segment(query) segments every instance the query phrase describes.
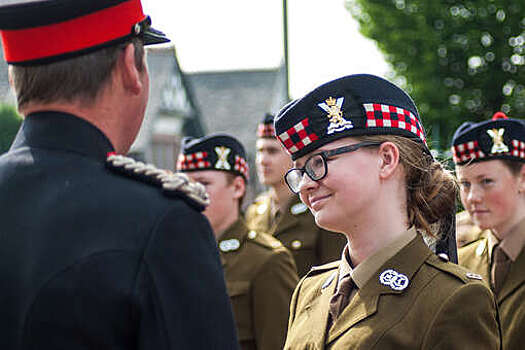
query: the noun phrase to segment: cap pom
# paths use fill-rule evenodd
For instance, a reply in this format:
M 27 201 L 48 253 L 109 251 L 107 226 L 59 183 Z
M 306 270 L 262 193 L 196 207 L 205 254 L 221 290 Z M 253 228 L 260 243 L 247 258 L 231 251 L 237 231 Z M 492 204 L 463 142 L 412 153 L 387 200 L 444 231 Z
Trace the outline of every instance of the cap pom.
M 492 118 L 493 122 L 494 120 L 503 119 L 508 119 L 508 118 L 505 113 L 504 113 L 500 111 L 499 111 L 495 113 Z

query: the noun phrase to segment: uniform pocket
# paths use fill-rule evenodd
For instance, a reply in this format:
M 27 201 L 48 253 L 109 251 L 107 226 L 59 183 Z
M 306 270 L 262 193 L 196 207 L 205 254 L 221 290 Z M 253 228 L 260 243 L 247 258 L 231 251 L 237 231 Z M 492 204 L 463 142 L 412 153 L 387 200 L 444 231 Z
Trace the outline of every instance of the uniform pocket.
M 252 321 L 252 314 L 250 286 L 250 281 L 227 281 L 226 284 L 231 303 L 235 321 L 237 328 L 239 341 L 254 340 L 254 335 Z

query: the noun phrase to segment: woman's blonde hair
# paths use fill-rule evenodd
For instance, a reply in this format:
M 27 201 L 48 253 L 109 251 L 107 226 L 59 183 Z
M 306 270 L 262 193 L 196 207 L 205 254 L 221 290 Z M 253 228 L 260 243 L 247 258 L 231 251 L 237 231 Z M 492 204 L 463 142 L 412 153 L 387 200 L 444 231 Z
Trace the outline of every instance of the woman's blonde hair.
M 405 137 L 393 135 L 371 135 L 358 137 L 359 140 L 366 141 L 392 142 L 399 148 L 400 162 L 403 166 L 406 178 L 407 214 L 409 224 L 431 236 L 435 236 L 430 226 L 437 223 L 442 219 L 448 217 L 455 209 L 457 190 L 457 183 L 452 173 L 430 155 L 419 142 Z M 442 223 L 441 227 L 447 226 Z

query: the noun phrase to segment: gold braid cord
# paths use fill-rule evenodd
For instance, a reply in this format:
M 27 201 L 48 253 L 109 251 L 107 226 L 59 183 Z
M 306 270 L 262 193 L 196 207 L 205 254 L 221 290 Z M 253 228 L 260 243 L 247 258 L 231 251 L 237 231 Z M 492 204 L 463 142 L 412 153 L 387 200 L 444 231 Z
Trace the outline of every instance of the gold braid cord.
M 170 172 L 172 171 L 157 168 L 151 164 L 147 164 L 122 155 L 110 154 L 107 158 L 106 163 L 109 168 L 118 172 L 145 182 L 151 183 L 161 187 L 166 195 L 183 194 L 197 204 L 202 211 L 209 203 L 209 198 L 203 185 L 191 180 L 185 174 Z

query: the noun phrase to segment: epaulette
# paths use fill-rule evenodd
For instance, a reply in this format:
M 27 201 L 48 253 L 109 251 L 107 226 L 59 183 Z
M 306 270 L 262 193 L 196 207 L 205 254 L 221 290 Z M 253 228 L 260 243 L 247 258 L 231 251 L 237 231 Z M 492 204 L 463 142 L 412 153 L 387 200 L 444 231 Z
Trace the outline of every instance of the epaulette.
M 281 247 L 283 247 L 282 243 L 277 239 L 268 234 L 262 234 L 256 231 L 252 230 L 248 232 L 247 239 L 249 241 L 251 241 L 259 245 L 269 249 L 275 249 Z
M 340 260 L 338 260 L 329 263 L 317 266 L 312 266 L 308 273 L 304 277 L 309 277 L 317 275 L 331 270 L 338 269 L 340 264 Z
M 153 165 L 134 160 L 134 159 L 113 153 L 109 153 L 106 160 L 106 167 L 115 172 L 126 176 L 161 188 L 163 193 L 167 196 L 180 198 L 199 211 L 203 211 L 209 203 L 209 199 L 204 186 L 189 179 L 185 174 L 173 172 L 157 168 Z
M 442 258 L 432 254 L 427 260 L 426 263 L 434 267 L 455 277 L 465 283 L 467 283 L 473 280 L 477 280 L 482 281 L 482 276 L 478 274 L 471 272 L 460 266 L 452 263 L 448 263 L 448 261 Z

